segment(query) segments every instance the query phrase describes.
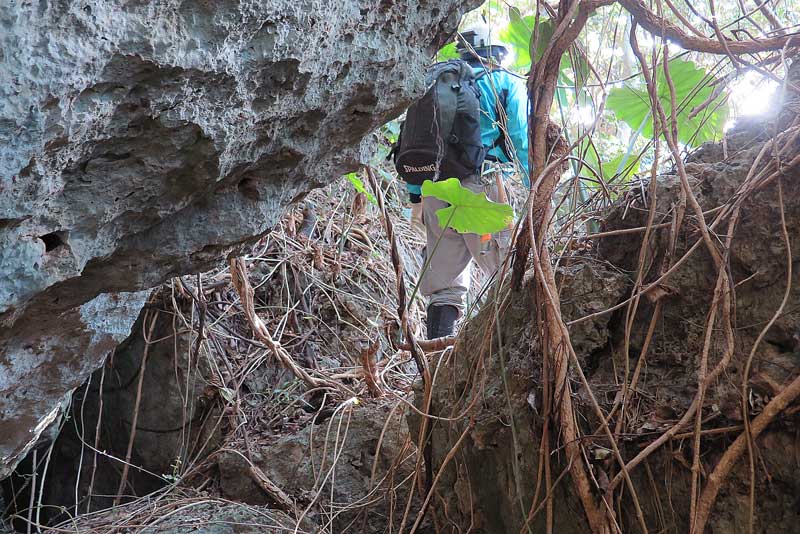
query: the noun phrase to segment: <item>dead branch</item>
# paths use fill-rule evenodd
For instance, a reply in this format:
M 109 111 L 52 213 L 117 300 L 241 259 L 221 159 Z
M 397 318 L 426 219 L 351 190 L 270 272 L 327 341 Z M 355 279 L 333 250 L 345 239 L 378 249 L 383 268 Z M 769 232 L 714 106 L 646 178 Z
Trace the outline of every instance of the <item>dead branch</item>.
M 549 381 L 552 377 L 554 394 L 545 410 L 557 416 L 575 488 L 583 506 L 590 527 L 594 533 L 603 534 L 617 530 L 613 511 L 607 502 L 603 508 L 596 504 L 584 461 L 578 426 L 574 413 L 568 375 L 571 347 L 568 331 L 563 323 L 556 297 L 558 293 L 547 247 L 544 243 L 551 217 L 551 198 L 563 170 L 563 164 L 569 151 L 557 130 L 550 124 L 549 114 L 553 101 L 561 56 L 572 43 L 588 19 L 587 5 L 577 1 L 562 5 L 559 11 L 558 24 L 549 45 L 529 76 L 528 87 L 531 109 L 529 121 L 529 153 L 530 167 L 534 170 L 528 207 L 527 219 L 517 241 L 518 250 L 512 282 L 516 287 L 520 283 L 529 251 L 533 252 L 533 264 L 536 270 L 535 291 L 537 319 L 543 343 L 543 379 Z M 637 503 L 637 516 L 642 517 Z
M 362 367 L 364 379 L 371 397 L 379 397 L 383 395 L 383 390 L 380 377 L 377 371 L 377 366 L 375 358 L 379 345 L 379 341 L 374 341 L 370 346 L 364 349 L 360 355 L 360 362 Z
M 408 318 L 407 288 L 405 283 L 404 264 L 399 252 L 393 226 L 386 210 L 383 192 L 371 168 L 367 167 L 366 172 L 371 186 L 377 199 L 390 247 L 390 257 L 395 271 L 397 294 L 398 315 L 400 320 L 401 329 L 405 337 L 423 383 L 423 406 L 424 416 L 421 423 L 418 447 L 424 452 L 418 459 L 417 468 L 420 462 L 424 463 L 425 475 L 425 491 L 430 491 L 433 483 L 432 448 L 431 437 L 429 431 L 429 419 L 428 415 L 432 396 L 432 380 L 425 356 L 417 343 Z M 410 509 L 412 500 L 410 496 L 407 501 L 399 531 L 403 533 Z M 420 516 L 425 516 L 427 505 L 419 511 Z M 412 486 L 410 494 L 414 491 L 416 476 L 412 481 Z
M 261 469 L 248 460 L 248 473 L 253 481 L 266 493 L 268 497 L 276 503 L 280 509 L 289 512 L 294 510 L 294 504 L 290 498 L 275 484 L 271 481 Z
M 762 413 L 757 416 L 750 425 L 750 436 L 745 430 L 726 451 L 709 477 L 697 505 L 697 514 L 691 534 L 703 534 L 712 508 L 722 484 L 729 474 L 740 457 L 747 448 L 748 439 L 755 440 L 780 413 L 800 396 L 800 376 L 798 376 L 782 391 L 767 404 Z

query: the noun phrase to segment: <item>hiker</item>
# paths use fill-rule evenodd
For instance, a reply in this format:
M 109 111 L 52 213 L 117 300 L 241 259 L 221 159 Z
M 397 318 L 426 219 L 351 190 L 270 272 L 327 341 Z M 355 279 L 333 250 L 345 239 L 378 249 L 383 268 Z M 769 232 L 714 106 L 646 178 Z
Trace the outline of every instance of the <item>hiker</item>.
M 449 205 L 434 197 L 421 198 L 421 184 L 425 179 L 459 178 L 463 186 L 477 193 L 484 192 L 489 200 L 508 203 L 507 190 L 502 184 L 506 175 L 514 174 L 514 164 L 518 168 L 525 186 L 529 187 L 527 114 L 528 100 L 524 81 L 500 66 L 508 51 L 505 47 L 492 41 L 489 26 L 479 23 L 460 33 L 457 46 L 462 62 L 447 62 L 433 66 L 433 86 L 420 101 L 409 109 L 395 160 L 398 171 L 406 182 L 410 197 L 412 227 L 424 230 L 426 238 L 425 254 L 432 254 L 428 268 L 422 274 L 419 291 L 429 298 L 426 326 L 428 339 L 452 335 L 455 323 L 462 311 L 470 283 L 471 261 L 475 261 L 488 277 L 495 273 L 508 252 L 512 232 L 508 229 L 493 235 L 461 234 L 450 228 L 444 230 L 439 226 L 436 211 Z M 446 144 L 439 140 L 433 148 L 436 164 L 427 166 L 419 155 L 426 147 L 403 147 L 403 135 L 417 137 L 423 145 L 427 140 L 419 131 L 438 130 L 439 123 L 420 125 L 440 106 L 445 110 L 448 105 L 444 99 L 452 97 L 453 89 L 458 89 L 458 106 L 452 105 L 456 118 Z M 474 134 L 470 133 L 471 117 L 461 118 L 462 109 L 469 109 L 472 97 L 469 90 L 473 86 L 477 89 L 479 121 Z M 450 63 L 465 65 L 471 72 L 457 72 L 448 76 L 441 74 Z M 427 104 L 425 99 L 438 89 L 434 104 Z M 479 137 L 479 141 L 469 141 L 470 135 Z M 465 160 L 475 164 L 472 168 L 464 164 Z M 434 165 L 440 172 L 430 172 Z

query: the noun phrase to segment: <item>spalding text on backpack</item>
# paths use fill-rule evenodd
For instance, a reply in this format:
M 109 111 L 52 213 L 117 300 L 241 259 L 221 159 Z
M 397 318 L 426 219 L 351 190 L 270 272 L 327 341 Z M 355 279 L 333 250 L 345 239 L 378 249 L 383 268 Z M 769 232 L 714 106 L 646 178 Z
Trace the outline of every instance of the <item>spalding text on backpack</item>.
M 452 60 L 432 65 L 426 76 L 428 91 L 408 109 L 395 150 L 395 166 L 400 176 L 408 183 L 419 185 L 426 180 L 441 180 L 453 177 L 462 179 L 479 173 L 486 151 L 481 142 L 480 119 L 480 94 L 472 68 L 463 60 Z

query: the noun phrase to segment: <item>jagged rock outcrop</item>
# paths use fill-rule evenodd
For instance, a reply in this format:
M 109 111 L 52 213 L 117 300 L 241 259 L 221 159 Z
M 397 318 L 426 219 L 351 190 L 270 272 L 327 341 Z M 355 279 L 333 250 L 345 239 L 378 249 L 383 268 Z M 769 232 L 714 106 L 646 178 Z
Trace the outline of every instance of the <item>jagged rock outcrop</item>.
M 491 322 L 496 312 L 490 305 L 467 324 L 463 339 L 432 373 L 438 378 L 433 397 L 432 445 L 435 473 L 455 446 L 457 451 L 440 476 L 436 512 L 445 533 L 472 529 L 473 533 L 546 532 L 544 507 L 530 507 L 537 491 L 540 505 L 547 490 L 541 464 L 543 424 L 542 351 L 536 324 L 532 280 L 502 300 L 499 329 Z M 626 462 L 677 422 L 688 409 L 697 391 L 699 362 L 716 279 L 715 265 L 702 245 L 640 302 L 632 325 L 627 362 L 624 349 L 626 306 L 612 313 L 593 316 L 630 298 L 643 232 L 632 230 L 646 225 L 647 208 L 635 188 L 606 213 L 602 230 L 611 233 L 591 241 L 589 249 L 563 255 L 556 274 L 565 321 L 593 317 L 569 327 L 576 353 L 593 392 L 606 414 L 611 410 L 627 370 L 631 377 L 639 362 L 657 302 L 662 306 L 618 442 Z M 704 488 L 724 452 L 742 432 L 741 387 L 747 357 L 759 334 L 782 303 L 787 282 L 787 248 L 783 237 L 777 184 L 776 179 L 747 195 L 730 249 L 730 275 L 735 285 L 735 350 L 725 370 L 708 389 L 702 408 L 703 424 L 701 482 Z M 796 407 L 790 408 L 757 439 L 755 533 L 788 533 L 797 531 L 799 486 L 796 471 L 798 419 Z M 630 473 L 650 532 L 688 532 L 693 451 L 693 421 Z M 707 144 L 687 159 L 686 169 L 691 187 L 704 210 L 711 210 L 743 195 L 740 189 L 766 143 L 775 133 L 774 124 L 763 119 L 732 130 L 725 144 Z M 747 386 L 749 413 L 754 417 L 800 373 L 799 329 L 800 275 L 794 268 L 786 306 L 755 352 Z M 573 368 L 570 382 L 592 476 L 592 489 L 597 499 L 619 471 L 586 392 Z M 590 531 L 569 475 L 557 425 L 549 420 L 554 532 L 576 534 Z M 746 454 L 737 461 L 717 498 L 706 531 L 712 534 L 748 533 L 749 472 Z M 788 133 L 780 138 L 783 202 L 794 265 L 800 258 L 800 173 L 797 164 L 800 143 Z M 669 221 L 681 195 L 678 176 L 668 173 L 657 178 L 657 223 Z M 653 233 L 645 282 L 656 280 L 669 241 L 669 224 Z M 700 237 L 689 209 L 671 261 L 678 261 Z M 641 532 L 627 488 L 616 506 L 622 532 Z M 712 369 L 724 359 L 725 335 L 719 322 L 710 344 L 708 368 Z M 755 164 L 754 178 L 775 176 L 775 161 L 769 156 Z M 726 240 L 727 221 L 715 228 L 720 242 Z
M 173 276 L 208 268 L 229 252 L 270 230 L 285 206 L 313 188 L 355 168 L 370 152 L 361 144 L 365 134 L 401 111 L 421 89 L 423 66 L 454 29 L 471 0 L 412 0 L 323 2 L 275 0 L 269 2 L 168 0 L 139 2 L 88 0 L 80 2 L 6 3 L 0 10 L 0 308 L 0 476 L 4 477 L 58 415 L 59 404 L 128 333 L 150 288 Z

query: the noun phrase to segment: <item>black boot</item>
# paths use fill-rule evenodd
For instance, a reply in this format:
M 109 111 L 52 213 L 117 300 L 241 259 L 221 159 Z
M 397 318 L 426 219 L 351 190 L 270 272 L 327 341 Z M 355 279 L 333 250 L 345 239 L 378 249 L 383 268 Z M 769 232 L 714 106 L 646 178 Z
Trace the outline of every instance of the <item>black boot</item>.
M 428 339 L 449 336 L 453 334 L 454 328 L 454 324 L 458 317 L 459 313 L 457 307 L 450 305 L 433 305 L 428 307 L 426 324 L 427 328 L 427 335 Z

